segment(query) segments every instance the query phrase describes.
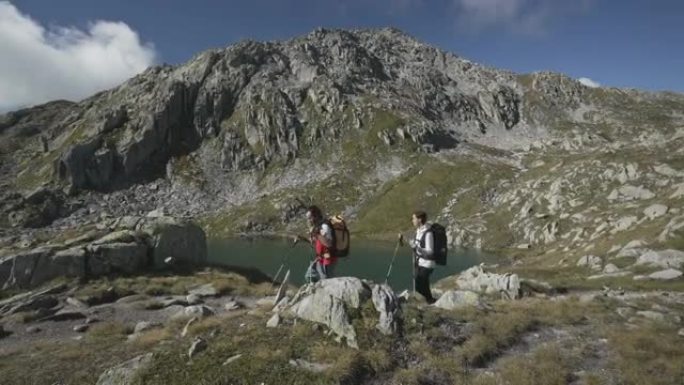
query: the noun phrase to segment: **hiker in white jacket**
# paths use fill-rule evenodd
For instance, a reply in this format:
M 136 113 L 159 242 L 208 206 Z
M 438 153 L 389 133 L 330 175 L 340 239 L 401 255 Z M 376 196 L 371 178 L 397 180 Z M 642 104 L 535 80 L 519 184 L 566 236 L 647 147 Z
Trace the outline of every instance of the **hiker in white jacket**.
M 415 290 L 423 296 L 430 305 L 436 301 L 433 297 L 430 287 L 430 282 L 429 278 L 433 271 L 436 264 L 434 260 L 434 238 L 427 221 L 427 214 L 422 211 L 415 211 L 412 216 L 412 222 L 416 230 L 416 235 L 415 239 L 409 242 L 409 246 L 413 249 L 416 267 L 415 278 Z

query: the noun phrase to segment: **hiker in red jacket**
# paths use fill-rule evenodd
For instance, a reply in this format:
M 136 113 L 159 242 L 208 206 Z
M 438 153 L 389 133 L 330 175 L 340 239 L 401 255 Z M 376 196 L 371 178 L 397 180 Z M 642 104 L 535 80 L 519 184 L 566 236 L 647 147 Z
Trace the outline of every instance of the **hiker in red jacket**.
M 332 278 L 337 258 L 335 254 L 335 233 L 330 223 L 326 220 L 320 208 L 312 204 L 307 210 L 306 216 L 310 228 L 309 239 L 298 235 L 295 239 L 311 242 L 315 253 L 315 257 L 306 272 L 306 281 L 310 283 L 323 279 Z

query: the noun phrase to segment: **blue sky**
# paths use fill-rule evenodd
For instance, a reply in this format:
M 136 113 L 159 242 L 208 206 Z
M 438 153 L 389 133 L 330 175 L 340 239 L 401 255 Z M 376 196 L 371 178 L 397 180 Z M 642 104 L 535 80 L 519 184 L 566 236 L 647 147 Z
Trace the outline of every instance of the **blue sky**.
M 21 0 L 6 2 L 21 14 L 43 28 L 46 36 L 68 29 L 93 36 L 92 24 L 102 20 L 124 23 L 139 39 L 137 50 L 153 52 L 153 62 L 180 63 L 206 48 L 226 46 L 246 38 L 261 40 L 285 39 L 307 33 L 316 27 L 347 28 L 393 26 L 428 43 L 479 63 L 520 72 L 550 70 L 564 73 L 576 78 L 587 77 L 603 85 L 684 92 L 684 1 L 670 0 L 637 1 L 629 0 L 320 0 L 183 1 L 121 0 L 107 2 L 90 0 Z M 138 64 L 129 70 L 138 71 Z

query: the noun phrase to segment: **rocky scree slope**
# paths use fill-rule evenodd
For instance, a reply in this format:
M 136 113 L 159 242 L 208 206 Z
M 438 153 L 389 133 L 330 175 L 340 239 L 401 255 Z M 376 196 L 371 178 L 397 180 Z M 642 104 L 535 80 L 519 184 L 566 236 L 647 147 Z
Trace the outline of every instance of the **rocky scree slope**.
M 567 234 L 563 221 L 592 207 L 589 202 L 563 196 L 570 186 L 582 186 L 602 173 L 605 159 L 639 157 L 645 169 L 669 167 L 668 183 L 652 180 L 665 190 L 679 182 L 684 102 L 682 95 L 587 87 L 563 75 L 546 72 L 522 75 L 484 67 L 427 45 L 393 29 L 344 31 L 318 29 L 307 35 L 283 42 L 242 42 L 229 47 L 203 52 L 182 66 L 153 67 L 118 87 L 76 103 L 58 101 L 0 116 L 0 172 L 3 177 L 3 226 L 38 227 L 57 219 L 53 228 L 100 221 L 102 216 L 140 214 L 156 208 L 175 215 L 202 217 L 210 234 L 286 230 L 308 202 L 318 201 L 331 211 L 342 211 L 356 222 L 358 232 L 374 235 L 404 229 L 405 211 L 423 206 L 450 224 L 452 243 L 487 248 L 514 247 L 519 244 L 550 245 Z M 534 215 L 513 215 L 531 204 L 532 189 L 539 204 Z M 659 155 L 663 162 L 651 164 L 651 155 Z M 554 158 L 570 159 L 557 166 L 553 167 Z M 26 194 L 38 187 L 38 200 Z M 616 170 L 628 163 L 615 162 Z M 592 194 L 590 185 L 580 191 Z

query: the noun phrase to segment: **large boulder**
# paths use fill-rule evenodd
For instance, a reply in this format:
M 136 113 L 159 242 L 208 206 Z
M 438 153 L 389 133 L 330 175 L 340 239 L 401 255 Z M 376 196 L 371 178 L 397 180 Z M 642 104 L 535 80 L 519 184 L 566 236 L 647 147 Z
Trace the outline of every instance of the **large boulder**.
M 392 334 L 397 331 L 401 311 L 399 301 L 393 290 L 387 285 L 374 285 L 372 289 L 372 301 L 376 310 L 379 312 L 379 320 L 376 328 L 386 335 Z
M 459 288 L 476 292 L 490 294 L 503 294 L 510 298 L 518 298 L 520 295 L 520 278 L 515 274 L 498 274 L 485 272 L 481 265 L 472 267 L 460 274 L 456 281 Z
M 133 274 L 142 272 L 148 267 L 148 250 L 147 245 L 133 242 L 131 243 L 113 243 L 91 246 L 88 247 L 89 256 L 88 261 L 88 276 L 98 276 L 121 273 L 126 274 Z
M 323 290 L 314 290 L 305 295 L 298 295 L 288 310 L 293 315 L 298 318 L 326 325 L 340 338 L 344 338 L 349 347 L 358 348 L 356 332 L 351 324 L 343 301 Z M 311 286 L 305 287 L 304 290 L 311 290 Z
M 86 275 L 86 250 L 82 247 L 77 247 L 59 251 L 52 255 L 44 255 L 39 258 L 38 262 L 34 269 L 30 282 L 30 286 L 34 287 L 58 277 L 63 277 L 84 278 Z
M 371 298 L 371 290 L 368 284 L 356 277 L 339 277 L 324 280 L 303 286 L 295 295 L 289 303 L 288 312 L 296 317 L 314 322 L 322 323 L 327 326 L 340 338 L 344 338 L 349 346 L 358 347 L 355 331 L 350 322 L 346 308 L 358 308 L 364 303 Z
M 35 269 L 41 259 L 50 257 L 53 251 L 49 248 L 38 248 L 32 250 L 0 258 L 0 289 L 15 288 L 29 288 L 32 280 Z
M 684 252 L 672 249 L 656 251 L 649 251 L 641 255 L 636 261 L 635 265 L 646 265 L 667 268 L 681 268 L 684 263 Z
M 108 369 L 100 375 L 96 385 L 128 385 L 133 383 L 136 373 L 144 368 L 151 363 L 153 356 L 152 352 L 147 354 L 141 355 L 114 367 Z
M 160 217 L 153 220 L 142 227 L 144 231 L 150 234 L 151 238 L 153 262 L 154 267 L 162 269 L 168 266 L 165 261 L 169 257 L 173 258 L 174 264 L 179 265 L 196 266 L 206 264 L 207 256 L 207 249 L 206 236 L 204 232 L 200 227 L 193 223 L 180 221 L 169 217 Z

